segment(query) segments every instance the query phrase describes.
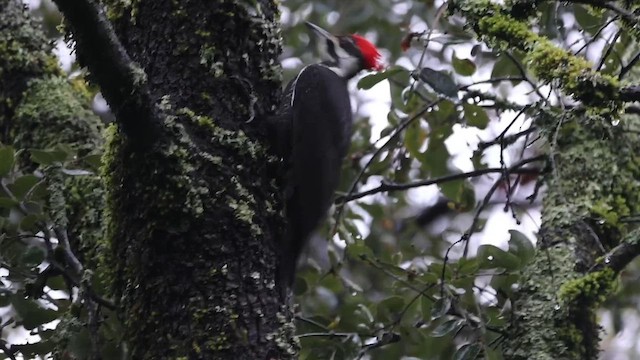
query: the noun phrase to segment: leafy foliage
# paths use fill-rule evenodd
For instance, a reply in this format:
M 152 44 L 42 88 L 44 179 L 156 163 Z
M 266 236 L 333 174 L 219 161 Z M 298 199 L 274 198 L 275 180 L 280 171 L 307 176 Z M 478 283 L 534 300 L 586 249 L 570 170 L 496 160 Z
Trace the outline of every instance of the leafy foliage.
M 358 90 L 387 92 L 392 107 L 386 117 L 366 111 L 360 114 L 378 133 L 362 123 L 356 124 L 351 162 L 345 164 L 343 186 L 330 225 L 320 233 L 331 239 L 325 244 L 318 240 L 300 277 L 305 282 L 305 290 L 297 293 L 302 310 L 298 323 L 302 341 L 302 359 L 392 359 L 410 357 L 425 359 L 502 359 L 501 343 L 511 320 L 511 298 L 518 287 L 519 275 L 536 254 L 532 238 L 540 222 L 530 220 L 538 214 L 542 183 L 537 183 L 545 167 L 543 152 L 546 146 L 532 121 L 542 111 L 554 109 L 573 94 L 561 94 L 564 89 L 539 77 L 523 49 L 505 49 L 475 38 L 477 34 L 459 14 L 440 15 L 447 11 L 440 2 L 406 2 L 390 8 L 383 1 L 353 2 L 348 6 L 331 1 L 322 5 L 299 1 L 288 1 L 284 23 L 286 54 L 308 64 L 308 48 L 298 47 L 304 29 L 300 25 L 303 17 L 338 32 L 358 31 L 370 36 L 384 49 L 389 65 L 385 71 L 364 75 L 357 84 Z M 531 17 L 535 31 L 582 59 L 594 62 L 603 73 L 618 75 L 626 63 L 630 67 L 639 47 L 618 25 L 615 12 L 595 9 L 582 5 L 557 2 L 538 6 L 539 16 Z M 328 256 L 317 255 L 326 246 Z M 504 219 L 499 226 L 494 218 Z
M 92 271 L 77 274 L 65 253 L 67 245 L 60 237 L 59 226 L 51 215 L 54 207 L 52 200 L 56 188 L 50 184 L 59 181 L 58 174 L 64 177 L 85 176 L 95 176 L 93 172 L 77 167 L 87 165 L 84 158 L 78 159 L 74 151 L 61 143 L 56 148 L 48 150 L 15 150 L 10 146 L 0 146 L 0 165 L 5 169 L 0 177 L 0 303 L 3 309 L 1 329 L 8 334 L 22 334 L 27 337 L 24 341 L 8 345 L 3 339 L 5 355 L 16 356 L 21 355 L 27 358 L 45 357 L 52 353 L 78 359 L 87 358 L 91 343 L 89 327 L 91 321 L 101 318 L 104 322 L 97 335 L 102 338 L 104 358 L 120 358 L 122 352 L 118 349 L 120 342 L 119 323 L 109 308 L 96 309 L 96 299 L 100 296 L 96 291 L 101 285 L 93 279 Z M 24 163 L 19 167 L 15 160 L 21 157 L 20 153 L 29 153 L 29 158 L 38 166 L 31 170 Z

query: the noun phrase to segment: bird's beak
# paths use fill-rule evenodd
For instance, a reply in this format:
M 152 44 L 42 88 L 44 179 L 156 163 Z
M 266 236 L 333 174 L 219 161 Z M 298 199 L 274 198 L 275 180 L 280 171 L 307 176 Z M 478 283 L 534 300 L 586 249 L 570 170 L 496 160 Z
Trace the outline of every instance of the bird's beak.
M 308 28 L 312 29 L 312 33 L 315 33 L 318 39 L 317 38 L 316 44 L 317 50 L 321 58 L 326 61 L 335 61 L 335 56 L 329 53 L 329 48 L 328 44 L 333 42 L 334 53 L 339 47 L 339 40 L 338 38 L 322 28 L 314 24 L 309 22 L 305 22 Z
M 306 25 L 315 33 L 319 36 L 326 39 L 333 41 L 337 38 L 336 37 L 322 28 L 310 22 L 305 22 Z

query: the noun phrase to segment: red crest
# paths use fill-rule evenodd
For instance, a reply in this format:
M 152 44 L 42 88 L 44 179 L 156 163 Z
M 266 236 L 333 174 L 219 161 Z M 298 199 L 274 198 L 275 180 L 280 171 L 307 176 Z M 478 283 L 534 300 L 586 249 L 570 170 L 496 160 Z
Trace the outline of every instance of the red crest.
M 380 62 L 380 58 L 381 56 L 377 48 L 370 42 L 360 35 L 355 34 L 351 35 L 356 45 L 360 50 L 364 58 L 365 66 L 367 69 L 376 70 L 382 70 L 383 66 Z

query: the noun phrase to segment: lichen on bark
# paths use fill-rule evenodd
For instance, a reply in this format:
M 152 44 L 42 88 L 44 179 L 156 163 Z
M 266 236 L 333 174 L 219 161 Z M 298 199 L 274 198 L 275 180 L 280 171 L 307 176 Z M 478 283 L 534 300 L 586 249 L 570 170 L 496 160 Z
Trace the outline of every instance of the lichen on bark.
M 103 170 L 108 190 L 108 233 L 116 263 L 114 292 L 123 308 L 127 335 L 134 358 L 291 358 L 298 350 L 293 337 L 290 308 L 283 305 L 275 279 L 276 243 L 282 229 L 281 198 L 276 183 L 280 161 L 271 155 L 264 136 L 264 114 L 272 110 L 279 98 L 280 68 L 277 60 L 280 50 L 276 5 L 270 1 L 219 1 L 215 6 L 201 1 L 168 1 L 108 1 L 116 31 L 130 56 L 145 73 L 161 120 L 151 140 L 133 137 L 124 126 L 114 125 L 110 129 Z M 284 324 L 277 314 L 287 314 Z
M 515 301 L 509 339 L 503 348 L 508 359 L 598 359 L 599 326 L 596 317 L 596 309 L 610 293 L 616 278 L 614 270 L 601 267 L 603 255 L 621 243 L 632 229 L 622 219 L 638 212 L 640 184 L 636 180 L 639 176 L 638 141 L 620 125 L 622 104 L 619 98 L 620 85 L 618 79 L 593 69 L 588 61 L 554 45 L 549 39 L 534 32 L 531 25 L 540 1 L 512 0 L 503 5 L 487 0 L 472 1 L 454 0 L 449 3 L 450 9 L 466 17 L 468 26 L 497 51 L 516 48 L 524 57 L 524 65 L 542 82 L 552 84 L 580 103 L 570 109 L 556 109 L 540 105 L 533 116 L 535 125 L 546 140 L 551 171 L 545 178 L 546 190 L 543 202 L 542 224 L 539 232 L 536 257 L 523 271 Z

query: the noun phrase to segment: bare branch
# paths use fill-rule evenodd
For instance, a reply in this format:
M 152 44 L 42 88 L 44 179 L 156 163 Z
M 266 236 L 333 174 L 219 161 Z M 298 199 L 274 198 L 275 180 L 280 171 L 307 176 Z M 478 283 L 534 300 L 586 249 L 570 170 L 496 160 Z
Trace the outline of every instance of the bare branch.
M 618 78 L 621 79 L 636 65 L 639 60 L 640 62 L 640 52 L 638 52 L 630 62 L 625 66 L 621 69 L 620 73 Z
M 640 19 L 632 13 L 625 9 L 620 7 L 613 2 L 609 1 L 595 0 L 571 0 L 567 2 L 579 4 L 583 4 L 601 8 L 607 9 L 612 11 L 618 15 L 625 21 L 631 24 L 636 24 Z
M 535 127 L 531 127 L 515 134 L 509 135 L 507 136 L 501 135 L 497 137 L 493 140 L 485 142 L 480 142 L 478 145 L 478 150 L 483 150 L 491 146 L 499 144 L 503 146 L 507 146 L 512 144 L 516 142 L 519 138 L 527 135 L 531 133 L 536 131 L 538 129 Z
M 599 270 L 604 266 L 612 269 L 617 273 L 621 271 L 632 261 L 638 256 L 640 255 L 640 230 L 635 230 L 626 236 L 622 243 L 614 248 L 607 254 L 603 258 L 605 263 L 596 265 L 592 271 Z
M 508 51 L 504 52 L 504 53 L 512 62 L 518 69 L 521 75 L 526 81 L 526 82 L 530 84 L 534 91 L 540 98 L 540 100 L 546 101 L 546 97 L 540 92 L 540 88 L 533 80 L 529 78 L 524 67 L 518 60 L 515 56 Z
M 443 183 L 451 181 L 476 177 L 492 173 L 505 173 L 505 168 L 488 168 L 486 169 L 481 169 L 465 173 L 454 174 L 432 179 L 418 181 L 402 184 L 395 184 L 383 182 L 376 188 L 359 193 L 342 196 L 337 198 L 335 203 L 340 204 L 371 195 L 384 192 L 403 190 L 430 185 Z M 533 162 L 545 160 L 539 156 L 534 158 L 526 159 L 519 162 L 511 167 L 506 169 L 506 172 L 512 174 L 536 174 L 540 173 L 540 169 L 530 168 L 520 168 L 524 165 Z
M 600 71 L 604 65 L 606 60 L 613 50 L 615 45 L 622 33 L 622 30 L 618 30 L 614 35 L 608 42 L 608 46 L 606 50 L 602 56 L 600 60 L 600 62 L 596 69 Z
M 76 276 L 81 276 L 83 270 L 83 266 L 73 252 L 72 252 L 66 228 L 56 225 L 52 228 L 64 252 L 66 260 L 71 266 L 73 270 L 76 274 Z

